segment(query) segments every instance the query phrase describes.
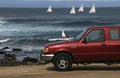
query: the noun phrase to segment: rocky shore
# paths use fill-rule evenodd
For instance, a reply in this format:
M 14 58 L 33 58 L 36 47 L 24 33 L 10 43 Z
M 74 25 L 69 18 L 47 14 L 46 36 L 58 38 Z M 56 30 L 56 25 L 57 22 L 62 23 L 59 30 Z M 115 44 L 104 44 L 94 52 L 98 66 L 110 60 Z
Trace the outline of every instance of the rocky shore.
M 1 49 L 0 50 L 0 59 L 1 57 L 0 62 L 0 66 L 12 66 L 25 65 L 33 65 L 44 64 L 44 62 L 39 60 L 38 58 L 32 58 L 28 56 L 22 58 L 24 59 L 21 61 L 17 59 L 15 54 L 10 52 L 15 52 L 19 53 L 22 52 L 22 49 L 18 48 L 13 48 L 12 51 L 9 47 L 5 47 Z M 39 55 L 40 55 L 40 54 L 39 53 Z M 39 58 L 40 58 L 40 57 L 39 56 Z

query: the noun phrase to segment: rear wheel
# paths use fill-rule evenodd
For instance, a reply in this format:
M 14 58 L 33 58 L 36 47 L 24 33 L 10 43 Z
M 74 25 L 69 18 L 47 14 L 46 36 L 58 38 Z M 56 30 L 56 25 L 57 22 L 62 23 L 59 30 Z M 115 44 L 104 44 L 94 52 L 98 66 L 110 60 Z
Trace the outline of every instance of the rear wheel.
M 73 63 L 72 58 L 69 54 L 65 53 L 61 53 L 59 54 L 58 54 L 54 57 L 53 62 L 55 68 L 60 71 L 65 71 L 70 70 L 72 66 L 72 61 Z

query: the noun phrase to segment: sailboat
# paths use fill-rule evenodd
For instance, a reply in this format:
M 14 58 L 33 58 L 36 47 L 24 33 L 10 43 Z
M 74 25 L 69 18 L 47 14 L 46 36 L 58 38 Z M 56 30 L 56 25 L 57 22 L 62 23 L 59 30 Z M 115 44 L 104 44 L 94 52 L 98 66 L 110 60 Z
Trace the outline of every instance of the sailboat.
M 52 11 L 51 5 L 49 5 L 47 12 L 47 13 L 51 13 Z
M 67 38 L 69 37 L 65 34 L 64 30 L 60 31 L 62 32 L 61 37 L 63 38 L 60 38 L 48 39 L 48 41 L 65 41 L 73 39 L 74 38 Z
M 62 31 L 62 38 L 68 38 L 68 37 L 65 33 L 63 29 Z
M 78 12 L 84 12 L 84 9 L 82 4 L 78 10 Z
M 76 12 L 75 13 L 75 9 L 74 4 L 70 11 L 70 14 L 75 14 Z
M 94 3 L 89 12 L 90 13 L 96 13 L 95 5 Z

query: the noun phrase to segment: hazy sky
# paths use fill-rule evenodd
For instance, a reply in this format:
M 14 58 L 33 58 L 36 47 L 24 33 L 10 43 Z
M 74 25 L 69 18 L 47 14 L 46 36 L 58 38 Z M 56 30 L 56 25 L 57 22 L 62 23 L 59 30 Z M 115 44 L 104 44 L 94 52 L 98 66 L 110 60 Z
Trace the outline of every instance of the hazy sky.
M 82 4 L 86 7 L 90 7 L 94 2 L 96 5 L 96 7 L 120 7 L 120 0 L 0 0 L 0 7 L 39 7 L 37 8 L 42 7 L 48 7 L 48 5 L 52 5 L 54 7 L 72 7 L 70 6 L 75 5 L 77 7 L 81 6 L 79 5 Z

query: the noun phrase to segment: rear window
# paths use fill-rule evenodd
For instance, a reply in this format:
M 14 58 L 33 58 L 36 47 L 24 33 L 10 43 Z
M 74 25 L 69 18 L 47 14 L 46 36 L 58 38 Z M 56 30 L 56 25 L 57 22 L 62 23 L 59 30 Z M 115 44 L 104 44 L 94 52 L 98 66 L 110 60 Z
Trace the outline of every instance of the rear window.
M 120 40 L 120 35 L 119 30 L 115 29 L 111 29 L 110 32 L 110 39 L 113 40 Z

